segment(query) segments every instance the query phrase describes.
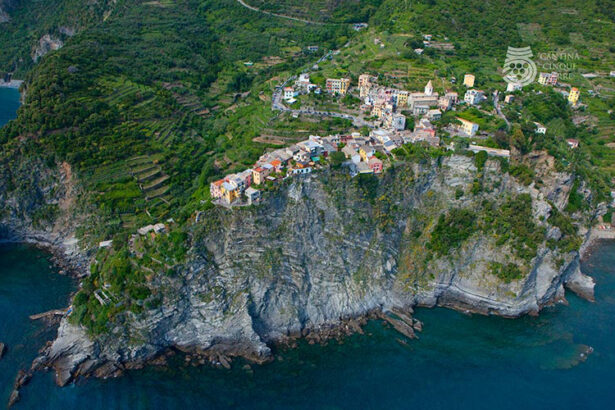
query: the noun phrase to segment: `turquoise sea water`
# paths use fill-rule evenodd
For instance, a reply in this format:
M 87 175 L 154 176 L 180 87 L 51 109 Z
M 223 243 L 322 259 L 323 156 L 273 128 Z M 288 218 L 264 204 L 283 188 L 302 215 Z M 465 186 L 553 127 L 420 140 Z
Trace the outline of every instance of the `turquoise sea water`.
M 0 127 L 7 123 L 11 119 L 15 118 L 15 114 L 19 106 L 19 91 L 15 89 L 5 88 L 0 88 Z
M 65 388 L 55 388 L 52 373 L 38 373 L 23 391 L 23 399 L 15 408 L 80 409 L 134 408 L 179 409 L 195 408 L 214 409 L 236 408 L 243 409 L 325 408 L 330 409 L 451 409 L 593 409 L 612 408 L 615 395 L 615 242 L 603 242 L 583 264 L 583 269 L 597 280 L 596 304 L 568 295 L 570 306 L 558 305 L 547 309 L 539 316 L 511 320 L 494 317 L 470 316 L 443 309 L 419 309 L 415 316 L 425 323 L 419 340 L 407 341 L 393 330 L 376 321 L 368 324 L 365 334 L 349 337 L 341 344 L 333 341 L 326 346 L 301 344 L 298 348 L 280 351 L 272 364 L 244 368 L 244 362 L 236 362 L 232 370 L 185 366 L 180 356 L 169 368 L 153 368 L 129 372 L 122 378 L 106 380 L 85 380 Z M 3 248 L 0 254 L 0 336 L 22 347 L 11 349 L 0 365 L 0 383 L 3 400 L 8 396 L 7 380 L 12 379 L 20 364 L 27 365 L 45 338 L 37 332 L 38 326 L 27 321 L 27 313 L 65 305 L 71 280 L 50 272 L 40 252 L 21 247 Z M 586 344 L 596 349 L 584 363 L 579 356 Z

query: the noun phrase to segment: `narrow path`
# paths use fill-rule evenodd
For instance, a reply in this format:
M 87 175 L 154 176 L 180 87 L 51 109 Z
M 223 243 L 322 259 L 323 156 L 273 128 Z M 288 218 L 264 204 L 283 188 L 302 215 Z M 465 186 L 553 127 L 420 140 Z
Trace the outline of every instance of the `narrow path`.
M 506 117 L 501 110 L 499 103 L 499 93 L 497 89 L 493 94 L 493 99 L 494 107 L 498 116 L 502 118 L 506 123 L 507 127 L 507 130 L 510 131 L 511 129 L 511 125 L 509 121 Z
M 322 22 L 317 22 L 290 16 L 261 10 L 261 9 L 255 7 L 248 4 L 243 0 L 237 0 L 241 5 L 253 11 L 269 15 L 287 19 L 295 21 L 302 22 L 308 24 L 321 25 L 326 24 Z

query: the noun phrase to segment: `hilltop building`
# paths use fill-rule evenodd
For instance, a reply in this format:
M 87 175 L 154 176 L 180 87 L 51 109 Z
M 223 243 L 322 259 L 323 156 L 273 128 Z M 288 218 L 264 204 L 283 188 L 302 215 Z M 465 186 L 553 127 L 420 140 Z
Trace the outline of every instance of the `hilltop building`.
M 461 123 L 458 127 L 459 130 L 468 136 L 472 137 L 475 136 L 479 128 L 478 124 L 472 122 L 462 118 L 458 117 L 455 118 Z
M 580 91 L 578 88 L 574 87 L 572 88 L 571 89 L 568 98 L 568 100 L 571 104 L 575 105 L 578 103 L 580 95 Z
M 559 75 L 557 72 L 545 73 L 541 72 L 538 78 L 538 82 L 542 85 L 547 85 L 554 86 L 556 85 L 558 81 Z
M 471 74 L 467 74 L 464 77 L 464 79 L 463 83 L 466 87 L 470 88 L 474 87 L 475 81 L 475 76 Z
M 472 89 L 466 92 L 464 97 L 464 101 L 469 104 L 473 105 L 477 105 L 486 100 L 485 94 L 482 90 L 478 90 Z
M 546 134 L 547 128 L 543 125 L 537 122 L 534 122 L 534 124 L 536 128 L 535 132 L 541 134 Z

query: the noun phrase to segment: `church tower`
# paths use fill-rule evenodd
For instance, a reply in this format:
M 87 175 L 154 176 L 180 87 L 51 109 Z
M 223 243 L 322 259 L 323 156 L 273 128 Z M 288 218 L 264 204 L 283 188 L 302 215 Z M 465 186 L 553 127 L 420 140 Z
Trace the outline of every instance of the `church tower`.
M 428 96 L 432 96 L 433 92 L 433 90 L 432 81 L 430 80 L 425 87 L 424 94 Z

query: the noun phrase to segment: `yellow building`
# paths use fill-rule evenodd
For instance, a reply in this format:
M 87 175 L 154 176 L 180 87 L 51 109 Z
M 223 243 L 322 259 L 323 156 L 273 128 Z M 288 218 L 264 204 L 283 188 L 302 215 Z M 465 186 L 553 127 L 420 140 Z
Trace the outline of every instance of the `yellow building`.
M 568 98 L 568 100 L 571 104 L 576 105 L 579 99 L 580 95 L 580 91 L 578 88 L 574 87 L 572 88 L 571 89 Z
M 472 137 L 475 135 L 479 128 L 478 124 L 472 122 L 459 117 L 456 117 L 457 120 L 460 121 L 459 129 L 464 133 L 469 136 Z
M 467 87 L 470 88 L 474 87 L 475 80 L 475 76 L 471 74 L 467 74 L 464 76 L 464 80 L 463 84 Z
M 252 171 L 252 181 L 254 185 L 260 185 L 265 182 L 265 178 L 271 174 L 272 170 L 273 167 L 269 164 L 262 165 L 264 166 L 254 168 Z
M 226 203 L 230 204 L 238 197 L 239 193 L 236 185 L 232 183 L 228 182 L 224 182 L 221 187 L 222 195 L 223 199 L 227 202 Z
M 339 79 L 326 79 L 326 88 L 329 93 L 345 95 L 350 87 L 350 79 L 346 78 Z
M 408 104 L 408 99 L 409 95 L 408 91 L 398 91 L 397 94 L 397 107 L 406 107 Z
M 362 160 L 366 162 L 369 161 L 370 158 L 374 156 L 374 149 L 371 147 L 366 145 L 362 145 L 359 150 L 359 154 Z

